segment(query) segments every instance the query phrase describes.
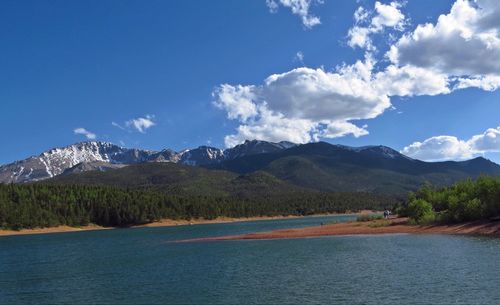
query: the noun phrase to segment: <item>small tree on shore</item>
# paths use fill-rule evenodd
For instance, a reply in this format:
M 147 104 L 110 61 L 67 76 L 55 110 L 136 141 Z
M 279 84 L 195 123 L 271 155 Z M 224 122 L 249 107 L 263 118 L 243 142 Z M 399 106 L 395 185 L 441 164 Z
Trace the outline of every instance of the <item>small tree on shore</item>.
M 410 218 L 414 223 L 421 224 L 425 224 L 432 223 L 435 219 L 435 213 L 431 204 L 423 199 L 415 199 L 410 202 L 407 208 L 407 213 Z

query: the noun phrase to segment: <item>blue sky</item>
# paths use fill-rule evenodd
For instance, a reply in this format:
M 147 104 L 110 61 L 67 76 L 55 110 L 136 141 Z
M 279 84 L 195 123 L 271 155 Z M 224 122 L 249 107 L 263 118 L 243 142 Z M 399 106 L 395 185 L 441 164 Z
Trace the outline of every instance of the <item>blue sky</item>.
M 493 47 L 483 50 L 483 36 L 499 24 L 484 25 L 499 9 L 494 1 L 485 0 L 474 3 L 463 0 L 444 1 L 410 0 L 406 2 L 372 1 L 257 0 L 253 1 L 7 1 L 0 2 L 0 91 L 1 129 L 0 164 L 24 158 L 54 147 L 94 138 L 127 146 L 154 149 L 170 148 L 178 150 L 207 144 L 218 147 L 230 146 L 250 137 L 273 141 L 284 140 L 303 142 L 319 140 L 356 146 L 375 144 L 387 145 L 420 159 L 431 160 L 460 160 L 482 155 L 500 163 L 500 94 L 496 89 L 500 84 L 500 72 L 492 63 L 499 58 L 498 32 L 492 34 Z M 441 41 L 465 50 L 477 48 L 473 66 L 462 64 L 472 61 L 471 55 L 448 52 Z M 433 27 L 417 39 L 417 27 L 429 22 Z M 438 22 L 439 15 L 447 16 L 454 23 Z M 398 55 L 389 56 L 390 45 L 395 46 Z

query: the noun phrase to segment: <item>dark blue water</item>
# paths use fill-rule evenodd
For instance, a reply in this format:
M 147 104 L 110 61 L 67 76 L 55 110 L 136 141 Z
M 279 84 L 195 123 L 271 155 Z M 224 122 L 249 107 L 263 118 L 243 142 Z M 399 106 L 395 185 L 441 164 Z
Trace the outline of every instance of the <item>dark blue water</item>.
M 208 236 L 228 235 L 282 228 L 299 227 L 349 218 L 334 216 L 270 221 L 176 227 L 131 229 L 24 236 L 0 237 L 0 303 L 59 303 L 82 304 L 97 303 L 132 304 L 143 303 L 208 304 L 345 303 L 379 304 L 384 303 L 439 304 L 500 304 L 500 239 L 468 236 L 412 235 L 353 236 L 279 240 L 229 241 L 189 243 L 171 243 L 167 241 Z

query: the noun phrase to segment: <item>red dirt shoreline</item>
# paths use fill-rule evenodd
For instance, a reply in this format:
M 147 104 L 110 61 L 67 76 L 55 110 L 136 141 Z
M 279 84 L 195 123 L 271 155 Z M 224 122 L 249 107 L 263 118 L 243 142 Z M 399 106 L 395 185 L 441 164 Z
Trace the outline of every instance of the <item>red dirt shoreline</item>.
M 479 235 L 500 236 L 500 222 L 483 221 L 479 221 L 447 225 L 431 225 L 427 226 L 413 225 L 408 224 L 408 218 L 395 218 L 384 222 L 380 220 L 365 222 L 350 222 L 324 225 L 320 226 L 292 229 L 285 229 L 266 232 L 253 233 L 238 235 L 192 239 L 179 241 L 180 242 L 211 241 L 238 240 L 284 239 L 295 238 L 303 238 L 327 236 L 366 235 L 395 234 L 444 234 L 467 235 Z
M 304 216 L 291 215 L 286 216 L 267 216 L 245 217 L 238 218 L 224 217 L 220 217 L 213 219 L 205 219 L 201 218 L 199 219 L 183 220 L 163 219 L 155 222 L 139 225 L 132 226 L 126 228 L 157 227 L 182 226 L 183 225 L 199 225 L 221 223 L 243 222 L 250 221 L 273 220 L 299 218 Z M 0 237 L 4 236 L 21 235 L 45 234 L 56 233 L 78 232 L 99 230 L 120 229 L 116 227 L 104 227 L 93 224 L 89 224 L 91 225 L 79 227 L 61 226 L 44 228 L 24 229 L 18 231 L 14 230 L 6 230 L 0 229 Z M 320 214 L 314 215 L 311 217 L 330 215 L 357 215 L 359 214 L 374 213 L 370 210 L 366 210 L 355 213 L 347 214 Z

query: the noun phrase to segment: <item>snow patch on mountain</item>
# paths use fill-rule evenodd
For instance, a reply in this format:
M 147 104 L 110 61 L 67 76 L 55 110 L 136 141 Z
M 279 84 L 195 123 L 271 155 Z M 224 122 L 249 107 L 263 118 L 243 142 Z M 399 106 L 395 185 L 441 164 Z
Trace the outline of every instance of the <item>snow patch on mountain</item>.
M 99 170 L 108 170 L 102 163 L 126 165 L 147 162 L 168 162 L 179 163 L 192 166 L 202 166 L 214 164 L 248 155 L 276 152 L 296 146 L 296 144 L 284 141 L 277 143 L 253 140 L 225 150 L 207 146 L 203 146 L 193 149 L 188 149 L 178 152 L 168 149 L 159 151 L 124 148 L 108 142 L 92 141 L 78 143 L 64 147 L 54 148 L 42 153 L 38 156 L 33 156 L 23 160 L 0 166 L 0 183 L 19 183 L 37 181 L 54 177 L 61 174 L 70 169 L 74 171 Z

